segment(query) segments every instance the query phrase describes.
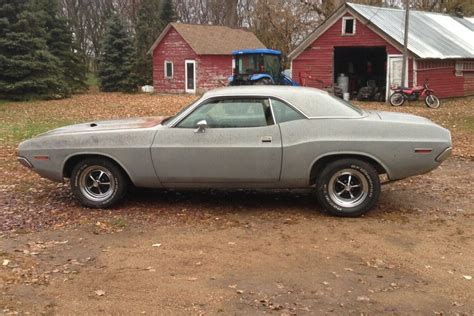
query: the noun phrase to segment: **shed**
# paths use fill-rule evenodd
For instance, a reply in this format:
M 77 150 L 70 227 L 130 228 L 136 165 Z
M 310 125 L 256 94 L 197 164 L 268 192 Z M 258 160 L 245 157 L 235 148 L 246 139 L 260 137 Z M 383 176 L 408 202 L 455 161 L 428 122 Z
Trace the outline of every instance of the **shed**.
M 227 84 L 227 78 L 232 75 L 232 50 L 265 48 L 264 44 L 250 31 L 243 29 L 236 29 L 224 26 L 170 23 L 163 31 L 149 50 L 153 57 L 153 79 L 155 91 L 162 93 L 198 93 Z
M 293 78 L 303 85 L 322 88 L 334 85 L 342 74 L 349 79 L 348 90 L 354 98 L 360 88 L 370 84 L 375 85 L 388 96 L 391 92 L 390 87 L 401 83 L 404 22 L 404 10 L 392 8 L 346 3 L 340 7 L 293 51 L 289 55 Z M 422 85 L 427 78 L 438 97 L 456 97 L 474 94 L 474 19 L 454 16 L 445 14 L 411 10 L 410 15 L 408 48 L 409 52 L 407 79 L 409 85 Z

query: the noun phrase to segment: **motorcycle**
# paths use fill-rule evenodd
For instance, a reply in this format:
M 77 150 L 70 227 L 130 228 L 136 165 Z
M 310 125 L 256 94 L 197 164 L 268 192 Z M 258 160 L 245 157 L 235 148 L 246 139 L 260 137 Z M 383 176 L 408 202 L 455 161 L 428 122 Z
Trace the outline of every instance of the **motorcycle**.
M 437 108 L 440 106 L 440 102 L 438 98 L 434 95 L 434 91 L 429 88 L 428 80 L 427 78 L 422 86 L 418 86 L 411 88 L 405 88 L 398 86 L 392 86 L 392 90 L 394 90 L 389 99 L 392 106 L 399 106 L 403 105 L 407 101 L 417 101 L 420 97 L 424 97 L 424 100 L 427 107 L 432 108 Z

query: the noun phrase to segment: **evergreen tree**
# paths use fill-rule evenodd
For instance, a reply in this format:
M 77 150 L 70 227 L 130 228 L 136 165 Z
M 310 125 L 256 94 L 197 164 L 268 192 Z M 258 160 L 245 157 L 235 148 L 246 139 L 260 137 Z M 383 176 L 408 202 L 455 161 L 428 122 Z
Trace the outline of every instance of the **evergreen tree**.
M 176 14 L 173 5 L 172 0 L 163 0 L 163 6 L 161 11 L 160 18 L 164 25 L 165 26 L 169 23 L 177 21 L 176 20 Z
M 137 81 L 135 72 L 135 63 L 136 55 L 132 40 L 126 28 L 124 23 L 118 15 L 114 12 L 108 20 L 105 34 L 102 46 L 102 53 L 99 62 L 99 72 L 100 90 L 108 92 L 120 91 L 123 92 L 132 92 L 137 90 Z
M 37 10 L 42 13 L 42 18 L 45 24 L 46 38 L 46 42 L 50 52 L 59 59 L 61 68 L 63 72 L 63 79 L 67 86 L 68 93 L 72 93 L 85 90 L 87 88 L 86 83 L 86 68 L 84 59 L 74 45 L 72 33 L 65 18 L 59 16 L 59 5 L 58 0 L 35 0 Z
M 65 96 L 66 92 L 59 60 L 48 51 L 45 38 L 44 25 L 38 12 L 33 8 L 28 0 L 0 0 L 0 98 L 19 100 L 34 98 L 56 98 Z
M 138 78 L 140 84 L 152 84 L 152 56 L 147 53 L 150 48 L 165 26 L 160 17 L 161 15 L 160 6 L 161 0 L 142 0 L 138 13 L 138 17 L 136 27 L 136 39 L 137 56 L 136 71 Z
M 151 54 L 146 54 L 156 39 L 168 24 L 176 20 L 174 8 L 171 0 L 142 0 L 141 5 L 138 12 L 138 16 L 136 28 L 136 37 L 137 57 L 136 70 L 140 84 L 152 84 L 152 58 Z

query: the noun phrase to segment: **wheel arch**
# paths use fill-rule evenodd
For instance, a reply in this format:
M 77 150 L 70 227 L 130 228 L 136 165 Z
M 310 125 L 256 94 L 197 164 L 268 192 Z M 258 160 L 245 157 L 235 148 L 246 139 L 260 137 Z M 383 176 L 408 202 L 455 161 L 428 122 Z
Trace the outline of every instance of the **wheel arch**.
M 106 159 L 113 163 L 119 167 L 129 182 L 133 184 L 132 178 L 126 169 L 120 161 L 114 157 L 106 154 L 100 153 L 76 153 L 67 157 L 64 162 L 62 168 L 62 175 L 66 178 L 70 178 L 73 170 L 74 166 L 82 160 L 90 158 L 97 158 Z
M 310 184 L 314 184 L 317 177 L 327 164 L 337 160 L 344 159 L 358 159 L 362 161 L 366 162 L 370 164 L 375 168 L 379 175 L 382 174 L 387 174 L 388 178 L 390 178 L 390 172 L 388 168 L 380 160 L 376 158 L 371 155 L 365 153 L 353 152 L 342 153 L 338 152 L 339 153 L 329 153 L 319 157 L 313 162 L 310 171 Z

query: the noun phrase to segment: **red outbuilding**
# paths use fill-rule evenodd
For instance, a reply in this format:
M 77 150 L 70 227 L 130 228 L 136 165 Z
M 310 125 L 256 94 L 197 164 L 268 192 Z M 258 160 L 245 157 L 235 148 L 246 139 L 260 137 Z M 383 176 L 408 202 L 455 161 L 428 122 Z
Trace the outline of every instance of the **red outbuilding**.
M 232 58 L 231 54 L 232 50 L 266 48 L 252 32 L 242 29 L 235 29 L 224 26 L 187 24 L 179 23 L 170 23 L 159 36 L 149 51 L 153 56 L 153 79 L 155 91 L 161 93 L 201 93 L 210 89 L 226 85 L 228 77 L 232 75 Z
M 289 56 L 293 79 L 303 85 L 324 88 L 343 83 L 352 98 L 356 98 L 364 86 L 373 87 L 379 91 L 381 96 L 390 94 L 390 86 L 401 83 L 404 24 L 404 10 L 347 3 L 342 6 L 301 43 Z M 410 11 L 409 36 L 408 47 L 409 53 L 407 79 L 409 85 L 421 85 L 428 78 L 431 87 L 439 97 L 456 97 L 474 94 L 474 19 L 437 13 L 418 11 Z

